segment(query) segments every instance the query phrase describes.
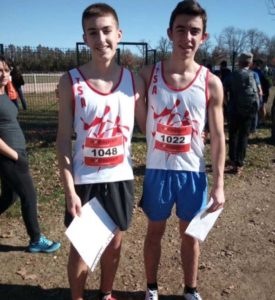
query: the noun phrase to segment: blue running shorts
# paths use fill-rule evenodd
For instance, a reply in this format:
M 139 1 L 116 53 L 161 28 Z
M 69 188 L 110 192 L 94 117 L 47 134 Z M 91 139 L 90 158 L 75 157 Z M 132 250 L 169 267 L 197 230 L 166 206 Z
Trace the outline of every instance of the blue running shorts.
M 206 173 L 202 172 L 181 171 L 153 169 L 146 169 L 143 186 L 143 194 L 140 205 L 147 216 L 151 221 L 162 221 L 167 219 L 170 217 L 173 206 L 176 204 L 176 214 L 181 220 L 189 222 L 197 213 L 207 205 L 208 184 Z

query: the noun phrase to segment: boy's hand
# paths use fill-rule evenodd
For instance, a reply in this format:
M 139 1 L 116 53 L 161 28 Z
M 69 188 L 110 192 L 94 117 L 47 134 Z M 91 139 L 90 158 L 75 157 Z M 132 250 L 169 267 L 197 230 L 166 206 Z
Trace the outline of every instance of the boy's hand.
M 212 188 L 212 190 L 210 194 L 210 196 L 213 200 L 213 204 L 211 206 L 207 211 L 209 212 L 213 212 L 223 207 L 225 202 L 225 199 L 224 192 L 223 188 Z
M 77 194 L 74 194 L 74 195 L 68 198 L 67 199 L 67 208 L 69 213 L 74 217 L 77 215 L 78 216 L 82 215 L 81 214 L 81 208 L 82 206 L 81 201 Z

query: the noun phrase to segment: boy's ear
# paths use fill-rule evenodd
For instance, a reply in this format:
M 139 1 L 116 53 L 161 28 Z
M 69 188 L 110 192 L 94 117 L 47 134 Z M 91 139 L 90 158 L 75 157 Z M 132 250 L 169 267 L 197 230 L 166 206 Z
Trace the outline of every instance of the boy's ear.
M 170 28 L 168 28 L 167 31 L 167 35 L 170 41 L 172 41 L 172 32 Z
M 200 44 L 204 43 L 209 37 L 209 35 L 206 31 L 202 36 L 202 38 Z
M 85 43 L 86 45 L 87 43 L 86 34 L 84 32 L 83 36 L 83 40 Z
M 122 30 L 120 29 L 118 29 L 118 37 L 119 43 L 121 41 L 122 37 Z

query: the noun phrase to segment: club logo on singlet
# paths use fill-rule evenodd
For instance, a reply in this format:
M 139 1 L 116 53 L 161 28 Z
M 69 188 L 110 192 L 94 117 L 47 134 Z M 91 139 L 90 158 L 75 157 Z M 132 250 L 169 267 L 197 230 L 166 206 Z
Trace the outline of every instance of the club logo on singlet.
M 154 111 L 153 116 L 156 125 L 155 130 L 152 134 L 153 134 L 155 141 L 154 148 L 171 154 L 184 153 L 189 152 L 191 148 L 191 142 L 193 134 L 198 134 L 198 130 L 191 125 L 198 122 L 190 119 L 190 113 L 186 110 L 182 116 L 179 112 L 178 108 L 181 102 L 178 98 L 171 108 L 165 107 L 159 114 L 155 112 L 155 110 L 153 106 L 150 108 Z
M 93 121 L 90 123 L 85 122 L 83 118 L 80 119 L 83 123 L 83 130 L 88 131 L 93 127 L 91 134 L 86 137 L 85 142 L 83 146 L 83 150 L 84 164 L 88 166 L 95 167 L 99 167 L 114 166 L 119 164 L 123 162 L 124 158 L 124 142 L 127 141 L 127 137 L 123 133 L 124 130 L 129 131 L 129 126 L 123 126 L 120 122 L 120 117 L 118 116 L 116 117 L 115 122 L 111 121 L 108 117 L 111 110 L 110 106 L 106 106 L 103 115 L 100 117 L 95 117 Z

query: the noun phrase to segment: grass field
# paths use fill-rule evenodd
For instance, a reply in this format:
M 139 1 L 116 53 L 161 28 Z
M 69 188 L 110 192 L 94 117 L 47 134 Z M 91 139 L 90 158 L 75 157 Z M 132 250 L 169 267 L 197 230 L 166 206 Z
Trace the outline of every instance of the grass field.
M 26 111 L 22 110 L 20 102 L 19 104 L 20 108 L 18 116 L 18 119 L 23 130 L 25 134 L 27 141 L 47 141 L 51 142 L 55 140 L 56 137 L 58 112 L 58 100 L 57 100 L 54 92 L 49 93 L 44 93 L 38 94 L 32 93 L 30 94 L 26 94 L 26 96 L 28 107 Z
M 274 146 L 271 142 L 270 121 L 268 120 L 249 141 L 245 168 L 243 174 L 238 176 L 225 172 L 225 188 L 226 200 L 224 212 L 202 247 L 201 260 L 199 267 L 199 289 L 204 299 L 220 300 L 259 299 L 269 299 L 275 292 L 274 284 L 266 278 L 273 278 L 275 265 L 274 254 L 274 179 L 275 157 Z M 19 201 L 0 217 L 0 266 L 2 271 L 0 279 L 0 294 L 3 299 L 30 300 L 70 300 L 66 270 L 69 242 L 64 233 L 65 229 L 63 223 L 65 203 L 63 189 L 60 182 L 56 153 L 55 136 L 57 125 L 57 105 L 52 94 L 49 100 L 52 105 L 48 110 L 44 109 L 40 99 L 26 111 L 20 111 L 20 119 L 28 129 L 24 130 L 26 135 L 30 166 L 38 196 L 38 211 L 42 232 L 54 239 L 62 242 L 61 250 L 51 255 L 34 255 L 24 252 L 28 239 L 22 221 Z M 142 252 L 144 237 L 146 230 L 146 217 L 137 205 L 141 196 L 145 166 L 146 144 L 144 136 L 135 131 L 132 143 L 132 156 L 134 164 L 135 184 L 135 205 L 132 225 L 125 235 L 120 264 L 115 283 L 115 295 L 118 300 L 143 300 L 145 285 Z M 163 253 L 160 266 L 159 279 L 160 299 L 173 300 L 182 299 L 182 275 L 179 251 L 180 239 L 177 233 L 178 224 L 177 219 L 172 217 L 168 223 L 163 242 Z M 99 267 L 89 278 L 86 289 L 88 299 L 96 299 L 100 276 Z M 211 186 L 212 180 L 208 140 L 206 144 L 206 153 L 208 177 Z

